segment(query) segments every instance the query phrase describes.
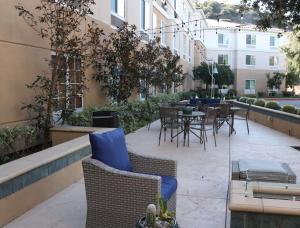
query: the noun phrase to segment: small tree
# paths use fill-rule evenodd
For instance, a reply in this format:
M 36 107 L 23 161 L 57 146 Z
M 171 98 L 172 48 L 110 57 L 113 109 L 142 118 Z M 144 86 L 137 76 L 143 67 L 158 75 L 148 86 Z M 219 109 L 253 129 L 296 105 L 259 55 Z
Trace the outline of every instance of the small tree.
M 234 74 L 228 65 L 218 64 L 217 63 L 218 74 L 214 76 L 215 78 L 215 82 L 219 87 L 219 88 L 223 86 L 223 85 L 227 85 L 228 86 L 233 84 L 234 82 Z
M 159 44 L 159 38 L 158 38 L 154 40 L 151 40 L 146 44 L 141 49 L 138 53 L 139 57 L 138 56 L 139 62 L 139 77 L 141 81 L 141 83 L 139 83 L 139 90 L 140 92 L 145 94 L 145 99 L 147 100 L 149 96 L 149 92 L 150 88 L 151 85 L 158 86 L 160 85 L 160 80 L 159 80 L 162 76 L 160 71 L 160 67 L 162 63 L 161 53 L 160 48 L 161 48 Z
M 163 79 L 163 83 L 166 87 L 167 94 L 171 92 L 172 85 L 175 88 L 179 86 L 183 83 L 184 77 L 183 73 L 182 66 L 179 62 L 180 60 L 180 56 L 178 55 L 174 55 L 169 47 L 164 47 L 161 49 L 162 53 L 162 67 Z
M 48 138 L 49 134 L 49 129 L 53 124 L 53 112 L 59 110 L 60 112 L 60 118 L 64 119 L 68 113 L 73 110 L 72 104 L 79 94 L 82 94 L 85 88 L 85 70 L 89 65 L 90 61 L 95 54 L 93 46 L 97 46 L 100 41 L 99 39 L 102 32 L 95 23 L 88 24 L 86 21 L 86 17 L 94 13 L 90 10 L 91 5 L 95 4 L 94 0 L 81 0 L 76 2 L 69 0 L 40 0 L 38 5 L 35 7 L 33 12 L 28 11 L 20 4 L 16 6 L 18 13 L 25 21 L 40 37 L 49 41 L 50 47 L 54 54 L 49 62 L 51 74 L 45 74 L 37 76 L 36 80 L 26 87 L 34 89 L 36 93 L 33 104 L 29 104 L 23 107 L 33 112 L 37 113 L 37 127 L 44 132 L 44 139 Z M 76 64 L 77 77 L 71 78 L 71 74 L 70 69 Z M 85 22 L 88 28 L 86 32 L 82 31 L 81 27 Z M 76 84 L 71 80 L 76 80 Z
M 293 89 L 294 92 L 294 86 L 298 84 L 299 84 L 300 80 L 300 79 L 299 75 L 294 72 L 290 71 L 286 73 L 285 78 L 285 85 L 286 89 L 290 87 L 291 88 Z
M 284 74 L 283 74 L 279 72 L 273 72 L 273 76 L 271 77 L 270 73 L 267 73 L 267 87 L 270 89 L 280 89 L 280 87 L 282 83 L 283 77 L 284 79 Z
M 138 48 L 140 40 L 136 33 L 136 26 L 133 25 L 129 26 L 126 22 L 120 27 L 118 28 L 116 32 L 110 34 L 108 38 L 103 40 L 103 45 L 99 46 L 97 51 L 98 55 L 94 60 L 95 68 L 96 72 L 94 76 L 95 80 L 101 83 L 101 87 L 105 90 L 107 95 L 117 102 L 126 102 L 133 92 L 139 85 L 139 71 Z
M 218 70 L 218 74 L 213 75 L 215 79 L 215 83 L 220 87 L 223 85 L 229 85 L 233 84 L 234 80 L 234 74 L 230 68 L 229 66 L 221 64 L 216 64 L 217 70 Z M 193 72 L 195 81 L 196 80 L 201 80 L 205 83 L 206 87 L 206 91 L 208 89 L 208 85 L 212 84 L 211 83 L 212 76 L 211 75 L 211 66 L 204 62 L 202 62 L 199 66 L 194 68 Z
M 203 62 L 198 66 L 196 68 L 195 66 L 193 70 L 194 80 L 201 80 L 204 84 L 205 82 L 206 90 L 208 90 L 208 85 L 211 84 L 211 75 L 209 71 L 209 65 L 207 63 Z

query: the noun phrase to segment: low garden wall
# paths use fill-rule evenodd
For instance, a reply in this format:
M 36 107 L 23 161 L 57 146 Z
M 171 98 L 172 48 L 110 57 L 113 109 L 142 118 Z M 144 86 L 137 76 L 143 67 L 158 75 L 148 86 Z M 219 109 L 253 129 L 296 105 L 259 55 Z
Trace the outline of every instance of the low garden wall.
M 298 115 L 285 112 L 271 109 L 254 105 L 251 106 L 250 114 L 249 118 L 253 121 L 261 124 L 266 126 L 284 133 L 297 138 L 300 138 L 300 116 Z M 239 107 L 246 108 L 248 107 L 248 104 L 247 104 L 240 102 L 235 101 L 234 104 Z
M 52 134 L 54 141 L 57 145 L 28 156 L 19 159 L 0 166 L 0 227 L 26 212 L 38 204 L 54 195 L 83 177 L 81 162 L 83 159 L 90 155 L 91 151 L 90 145 L 87 133 L 97 130 L 106 131 L 110 129 L 91 128 L 67 127 L 63 129 L 53 129 Z M 62 141 L 75 137 L 75 139 L 65 142 Z M 78 138 L 77 137 L 81 135 L 85 135 Z

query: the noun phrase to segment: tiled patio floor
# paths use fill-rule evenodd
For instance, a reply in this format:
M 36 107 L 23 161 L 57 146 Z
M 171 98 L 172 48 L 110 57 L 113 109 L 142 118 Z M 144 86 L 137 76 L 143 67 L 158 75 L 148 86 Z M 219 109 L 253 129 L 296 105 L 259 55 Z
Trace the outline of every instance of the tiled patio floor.
M 227 127 L 223 127 L 217 136 L 217 148 L 214 147 L 212 135 L 208 135 L 209 144 L 205 152 L 203 147 L 194 136 L 191 136 L 190 142 L 190 147 L 183 147 L 182 141 L 177 149 L 175 144 L 167 141 L 158 146 L 158 141 L 159 123 L 157 122 L 152 125 L 150 131 L 143 128 L 127 136 L 127 142 L 137 153 L 174 159 L 178 160 L 178 177 L 179 185 L 177 195 L 177 217 L 182 228 L 220 228 L 225 227 L 226 205 L 229 171 L 229 159 L 235 160 L 241 158 L 267 159 L 290 163 L 291 167 L 298 176 L 300 176 L 300 152 L 290 147 L 296 145 L 300 146 L 300 140 L 286 135 L 252 122 L 250 124 L 250 135 L 247 134 L 245 122 L 236 121 L 236 126 L 237 134 L 229 137 Z M 41 204 L 26 213 L 6 226 L 4 228 L 85 228 L 86 205 L 83 179 Z

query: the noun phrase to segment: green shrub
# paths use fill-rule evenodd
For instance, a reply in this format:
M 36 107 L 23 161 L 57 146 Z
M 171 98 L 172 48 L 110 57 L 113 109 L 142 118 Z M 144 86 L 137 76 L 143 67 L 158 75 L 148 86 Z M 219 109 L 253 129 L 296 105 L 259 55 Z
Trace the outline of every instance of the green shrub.
M 248 98 L 246 102 L 246 103 L 251 104 L 255 104 L 253 103 L 257 100 L 254 98 Z
M 267 108 L 273 109 L 276 110 L 281 110 L 281 106 L 276 102 L 274 101 L 270 101 L 264 106 Z
M 282 95 L 285 97 L 291 97 L 295 95 L 294 92 L 290 91 L 282 91 Z
M 289 113 L 296 114 L 297 112 L 297 110 L 295 106 L 289 105 L 285 105 L 282 107 L 282 111 Z
M 257 97 L 260 98 L 265 97 L 265 93 L 263 92 L 257 92 Z
M 265 107 L 266 102 L 265 101 L 264 99 L 257 99 L 254 103 L 254 105 L 258 106 Z
M 180 100 L 190 100 L 192 98 L 196 97 L 198 95 L 196 91 L 189 91 L 185 92 L 180 92 L 176 94 L 178 95 Z M 165 93 L 164 95 L 166 95 Z
M 96 107 L 88 108 L 81 112 L 73 113 L 67 120 L 68 124 L 75 126 L 92 126 L 92 113 L 95 111 L 117 111 L 120 125 L 125 131 L 127 133 L 131 132 L 140 128 L 146 125 L 151 116 L 150 117 L 149 108 L 150 108 L 153 116 L 158 118 L 158 109 L 160 103 L 179 102 L 179 94 L 159 94 L 154 97 L 150 97 L 148 101 L 133 101 L 126 103 L 115 104 L 105 105 L 100 107 Z
M 240 102 L 247 103 L 248 98 L 246 97 L 240 97 L 239 100 Z
M 31 126 L 18 126 L 14 127 L 8 127 L 0 128 L 0 148 L 4 148 L 13 147 L 14 143 L 16 143 L 16 141 L 22 138 L 23 139 L 25 139 L 25 142 L 29 143 L 37 137 L 37 130 L 35 127 Z

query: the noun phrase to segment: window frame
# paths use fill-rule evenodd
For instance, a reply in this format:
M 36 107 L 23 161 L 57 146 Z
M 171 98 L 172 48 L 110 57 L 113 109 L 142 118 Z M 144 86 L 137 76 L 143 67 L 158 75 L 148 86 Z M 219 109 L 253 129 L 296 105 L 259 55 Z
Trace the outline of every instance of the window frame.
M 226 48 L 229 44 L 229 38 L 227 34 L 223 33 L 218 33 L 218 45 L 220 46 L 224 46 L 222 47 L 226 46 Z M 219 40 L 220 42 L 220 36 L 222 36 L 222 41 L 220 44 Z
M 112 14 L 119 18 L 123 20 L 125 20 L 126 16 L 126 0 L 111 0 L 111 14 Z M 124 3 L 124 10 L 123 14 L 125 15 L 123 15 L 118 12 L 119 11 L 118 4 L 119 6 L 119 1 L 123 1 Z
M 225 65 L 229 65 L 229 55 L 227 54 L 218 54 L 218 64 Z M 219 61 L 219 60 L 222 56 L 222 60 L 223 60 L 221 64 Z M 224 61 L 224 59 L 225 55 L 227 58 L 226 57 L 227 61 L 228 62 Z
M 166 32 L 165 28 L 166 24 L 163 20 L 161 20 L 160 27 L 161 34 L 160 35 L 161 39 L 161 43 L 163 46 L 167 46 Z
M 65 102 L 67 102 L 66 106 L 73 105 L 68 101 L 67 100 L 68 93 L 67 89 L 64 93 L 65 96 L 59 96 L 60 92 L 59 91 L 59 85 L 63 85 L 66 90 L 68 86 L 76 85 L 80 85 L 81 84 L 76 81 L 76 74 L 75 77 L 75 82 L 72 82 L 72 80 L 70 77 L 70 71 L 74 71 L 74 74 L 82 72 L 79 70 L 77 70 L 76 64 L 78 60 L 79 60 L 81 65 L 82 63 L 83 62 L 79 59 L 75 59 L 77 58 L 73 57 L 74 65 L 72 69 L 70 69 L 70 64 L 68 64 L 69 59 L 70 57 L 68 56 L 66 56 L 64 57 L 67 65 L 67 68 L 65 74 L 65 81 L 64 83 L 58 82 L 57 87 L 58 85 L 57 92 L 57 97 L 53 96 L 55 97 L 53 99 L 57 100 L 58 104 L 60 101 L 58 100 L 63 99 L 65 99 Z M 82 111 L 84 106 L 84 95 L 83 90 L 81 94 L 76 94 L 80 99 L 81 97 L 81 106 L 79 107 L 76 106 L 76 97 L 74 97 L 74 111 L 77 112 Z M 60 115 L 62 110 L 56 110 L 54 111 L 53 112 L 53 116 L 58 117 L 58 115 Z M 57 57 L 53 51 L 50 56 L 52 62 L 52 58 Z
M 256 84 L 256 79 L 245 79 L 244 93 L 247 94 L 256 94 L 256 88 L 257 82 Z M 254 82 L 254 88 L 251 88 L 251 81 Z M 249 81 L 249 88 L 247 88 L 247 81 Z
M 256 45 L 256 34 L 246 34 L 246 46 L 249 47 L 255 47 Z M 250 43 L 248 43 L 248 38 L 250 35 Z
M 245 60 L 245 65 L 248 66 L 256 66 L 256 57 L 254 55 L 245 55 L 246 59 Z M 251 64 L 251 57 L 255 57 L 253 58 L 254 60 L 254 64 Z M 249 56 L 250 57 L 249 64 L 247 64 L 247 57 Z
M 186 59 L 187 55 L 187 38 L 186 34 L 183 34 L 183 58 Z
M 272 67 L 278 67 L 279 63 L 279 59 L 278 56 L 269 56 L 269 66 Z M 271 60 L 273 57 L 273 65 L 271 64 Z

